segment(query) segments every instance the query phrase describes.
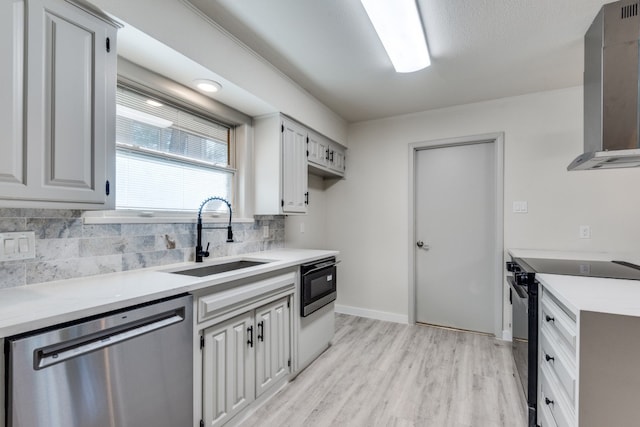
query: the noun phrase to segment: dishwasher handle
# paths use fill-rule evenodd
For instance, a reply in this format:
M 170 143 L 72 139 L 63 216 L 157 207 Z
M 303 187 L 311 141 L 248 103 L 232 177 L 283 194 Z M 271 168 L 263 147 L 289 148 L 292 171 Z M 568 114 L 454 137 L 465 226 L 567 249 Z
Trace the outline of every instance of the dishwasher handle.
M 124 325 L 104 330 L 95 334 L 91 334 L 86 337 L 41 348 L 34 351 L 34 369 L 38 370 L 93 352 L 166 327 L 178 323 L 182 322 L 185 318 L 184 308 L 160 314 L 143 319 Z

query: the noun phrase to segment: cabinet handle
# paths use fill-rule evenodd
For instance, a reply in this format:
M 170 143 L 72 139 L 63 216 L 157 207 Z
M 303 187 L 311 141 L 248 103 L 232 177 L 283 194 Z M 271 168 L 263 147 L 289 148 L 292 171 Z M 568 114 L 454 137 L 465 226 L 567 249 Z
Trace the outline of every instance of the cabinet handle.
M 555 318 L 548 315 L 546 315 L 545 318 L 546 321 L 549 322 L 554 322 L 555 320 Z
M 308 205 L 309 203 L 309 192 L 307 192 L 303 195 L 305 195 L 305 205 Z
M 551 361 L 555 361 L 554 357 L 551 356 L 545 353 L 545 359 L 547 362 Z
M 329 161 L 330 157 L 329 155 L 330 151 L 327 147 L 326 152 L 325 160 Z
M 554 401 L 549 399 L 550 398 L 545 397 L 545 401 L 544 399 L 546 405 L 553 405 L 554 403 Z
M 330 154 L 330 162 L 334 162 L 334 151 L 331 151 Z
M 257 339 L 261 341 L 262 342 L 264 342 L 264 321 L 260 321 L 258 324 L 259 332 L 258 331 Z
M 253 347 L 253 326 L 249 326 L 247 329 L 248 335 L 249 333 L 249 338 L 247 342 L 247 344 L 251 347 Z

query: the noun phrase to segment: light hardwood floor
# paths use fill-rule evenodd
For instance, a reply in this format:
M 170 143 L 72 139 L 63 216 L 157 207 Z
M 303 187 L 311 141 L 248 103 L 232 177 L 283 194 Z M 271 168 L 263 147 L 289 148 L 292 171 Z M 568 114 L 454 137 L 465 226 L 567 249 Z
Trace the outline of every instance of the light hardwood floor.
M 259 408 L 242 426 L 400 426 L 461 427 L 526 426 L 526 408 L 514 372 L 509 343 L 481 335 L 426 326 L 411 326 L 345 315 L 336 315 L 336 333 L 332 346 L 295 379 Z

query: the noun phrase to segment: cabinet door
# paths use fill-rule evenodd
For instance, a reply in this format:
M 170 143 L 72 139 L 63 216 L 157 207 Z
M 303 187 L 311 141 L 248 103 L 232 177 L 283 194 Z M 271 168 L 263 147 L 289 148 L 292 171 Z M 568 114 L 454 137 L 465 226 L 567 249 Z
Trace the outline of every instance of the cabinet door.
M 24 193 L 26 182 L 25 170 L 26 146 L 26 136 L 24 126 L 24 105 L 23 100 L 24 94 L 25 10 L 24 0 L 9 0 L 0 3 L 0 52 L 3 52 L 3 59 L 0 63 L 0 79 L 3 83 L 0 89 L 0 128 L 2 132 L 0 140 L 0 194 L 12 193 L 17 194 Z
M 256 354 L 256 396 L 259 396 L 277 382 L 282 377 L 287 375 L 290 371 L 289 316 L 288 297 L 273 302 L 256 310 L 257 341 Z
M 330 149 L 330 168 L 343 175 L 345 171 L 345 152 L 343 148 L 335 145 L 332 145 Z
M 113 98 L 115 89 L 116 31 L 111 25 L 64 0 L 30 0 L 28 14 L 28 131 L 28 191 L 23 197 L 32 200 L 112 205 L 113 188 L 109 188 L 107 197 L 107 180 L 113 181 L 112 166 L 106 163 L 114 163 L 113 154 L 115 143 L 113 135 L 114 113 Z
M 309 132 L 308 137 L 308 148 L 309 152 L 308 161 L 321 166 L 327 166 L 328 158 L 328 144 L 327 140 L 312 132 Z
M 255 335 L 253 329 L 253 311 L 234 318 L 219 325 L 214 326 L 204 331 L 203 365 L 203 418 L 206 426 L 215 426 L 223 424 L 254 400 L 254 386 Z
M 283 204 L 282 209 L 283 213 L 306 213 L 306 209 L 308 200 L 307 185 L 306 130 L 301 126 L 288 120 L 283 120 L 282 125 L 282 196 Z

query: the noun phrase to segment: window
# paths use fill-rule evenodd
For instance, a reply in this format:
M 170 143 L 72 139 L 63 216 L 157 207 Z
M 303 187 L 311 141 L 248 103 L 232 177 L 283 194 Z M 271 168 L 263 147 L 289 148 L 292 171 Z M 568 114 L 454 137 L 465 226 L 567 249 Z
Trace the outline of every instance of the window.
M 230 144 L 232 133 L 231 127 L 168 104 L 164 101 L 149 97 L 119 86 L 116 101 L 116 209 L 196 211 L 202 201 L 211 196 L 223 197 L 233 203 L 234 171 L 232 167 Z

